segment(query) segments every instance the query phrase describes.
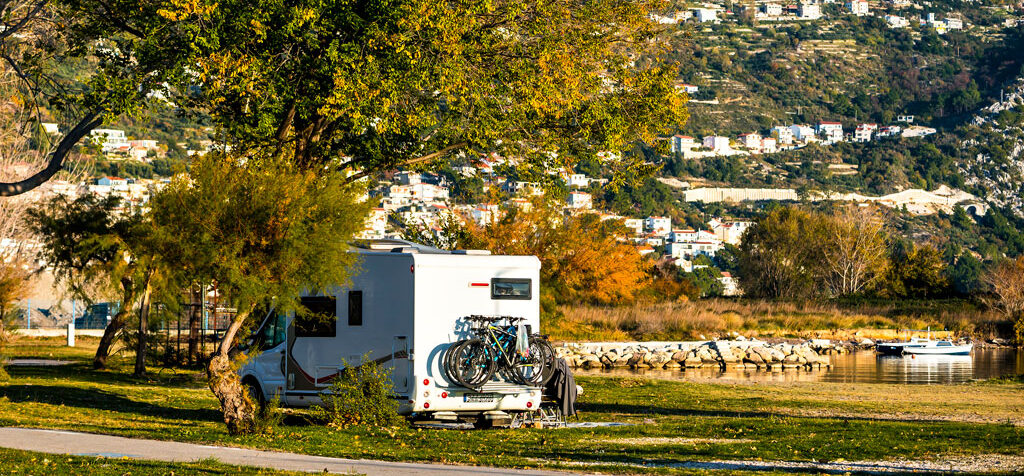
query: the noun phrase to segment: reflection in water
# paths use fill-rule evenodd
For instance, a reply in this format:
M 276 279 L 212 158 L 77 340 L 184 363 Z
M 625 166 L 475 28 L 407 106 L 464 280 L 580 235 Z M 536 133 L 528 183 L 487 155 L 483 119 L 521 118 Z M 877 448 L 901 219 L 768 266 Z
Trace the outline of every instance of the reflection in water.
M 970 356 L 919 355 L 915 356 L 878 356 L 871 350 L 831 356 L 832 368 L 811 370 L 795 369 L 761 371 L 751 368 L 729 368 L 724 371 L 717 367 L 680 370 L 648 370 L 614 369 L 574 370 L 576 374 L 589 375 L 630 376 L 643 375 L 660 378 L 699 381 L 712 380 L 766 382 L 808 382 L 813 381 L 838 382 L 935 384 L 944 383 L 959 383 L 977 379 L 985 379 L 1008 375 L 1024 374 L 1024 353 L 1015 349 L 992 349 L 976 348 Z

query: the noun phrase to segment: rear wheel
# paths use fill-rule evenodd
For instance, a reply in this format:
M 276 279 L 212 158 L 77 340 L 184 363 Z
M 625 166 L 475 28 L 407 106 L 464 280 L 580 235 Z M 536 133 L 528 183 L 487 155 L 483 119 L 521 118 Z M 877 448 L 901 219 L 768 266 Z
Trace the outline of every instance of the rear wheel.
M 446 356 L 446 365 L 449 374 L 455 382 L 465 387 L 478 388 L 488 381 L 493 376 L 495 369 L 495 361 L 491 358 L 489 350 L 479 339 L 470 339 L 459 343 L 450 347 Z
M 529 337 L 529 351 L 526 355 L 518 356 L 514 365 L 516 375 L 520 383 L 533 386 L 543 386 L 551 376 L 553 371 L 554 353 L 553 349 L 547 341 L 538 337 Z

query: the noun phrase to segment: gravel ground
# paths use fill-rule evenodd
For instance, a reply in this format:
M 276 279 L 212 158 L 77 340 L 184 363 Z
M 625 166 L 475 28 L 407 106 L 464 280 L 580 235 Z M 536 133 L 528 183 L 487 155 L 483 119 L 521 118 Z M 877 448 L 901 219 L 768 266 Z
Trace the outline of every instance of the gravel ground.
M 641 463 L 607 462 L 558 462 L 570 466 L 619 466 L 633 468 L 663 468 L 735 471 L 780 471 L 807 470 L 833 474 L 858 473 L 884 474 L 889 473 L 945 473 L 1024 472 L 1024 456 L 1004 455 L 977 455 L 941 458 L 933 460 L 904 460 L 898 459 L 882 461 L 851 461 L 839 460 L 830 462 L 796 461 L 721 460 L 717 461 L 692 461 L 666 464 L 656 463 L 645 464 Z

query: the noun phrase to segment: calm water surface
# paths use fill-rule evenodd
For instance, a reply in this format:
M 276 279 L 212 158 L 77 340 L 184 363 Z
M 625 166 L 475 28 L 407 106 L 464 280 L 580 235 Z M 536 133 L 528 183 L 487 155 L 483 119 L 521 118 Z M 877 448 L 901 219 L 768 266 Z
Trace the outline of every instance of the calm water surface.
M 706 368 L 679 370 L 632 370 L 628 369 L 594 370 L 575 369 L 574 373 L 581 375 L 611 375 L 628 376 L 645 375 L 662 378 L 697 381 L 719 380 L 724 381 L 789 382 L 801 381 L 924 384 L 957 383 L 1003 376 L 1024 374 L 1024 352 L 1014 349 L 975 349 L 970 356 L 878 356 L 872 351 L 861 351 L 848 354 L 831 356 L 832 368 L 816 370 L 800 370 L 792 369 L 773 371 L 731 368 L 724 371 L 714 368 Z

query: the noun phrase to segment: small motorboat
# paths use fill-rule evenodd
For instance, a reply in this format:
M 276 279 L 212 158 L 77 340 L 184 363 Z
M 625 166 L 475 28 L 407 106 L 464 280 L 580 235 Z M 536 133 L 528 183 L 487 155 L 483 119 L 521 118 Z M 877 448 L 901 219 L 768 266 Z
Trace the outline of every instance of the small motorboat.
M 948 340 L 938 340 L 936 341 L 929 341 L 923 346 L 907 347 L 903 349 L 903 353 L 915 355 L 969 355 L 973 348 L 973 343 L 961 344 L 957 344 Z
M 898 342 L 878 343 L 876 346 L 876 353 L 884 355 L 902 355 L 908 348 L 925 347 L 930 341 L 931 339 L 914 337 L 910 341 L 902 342 Z

